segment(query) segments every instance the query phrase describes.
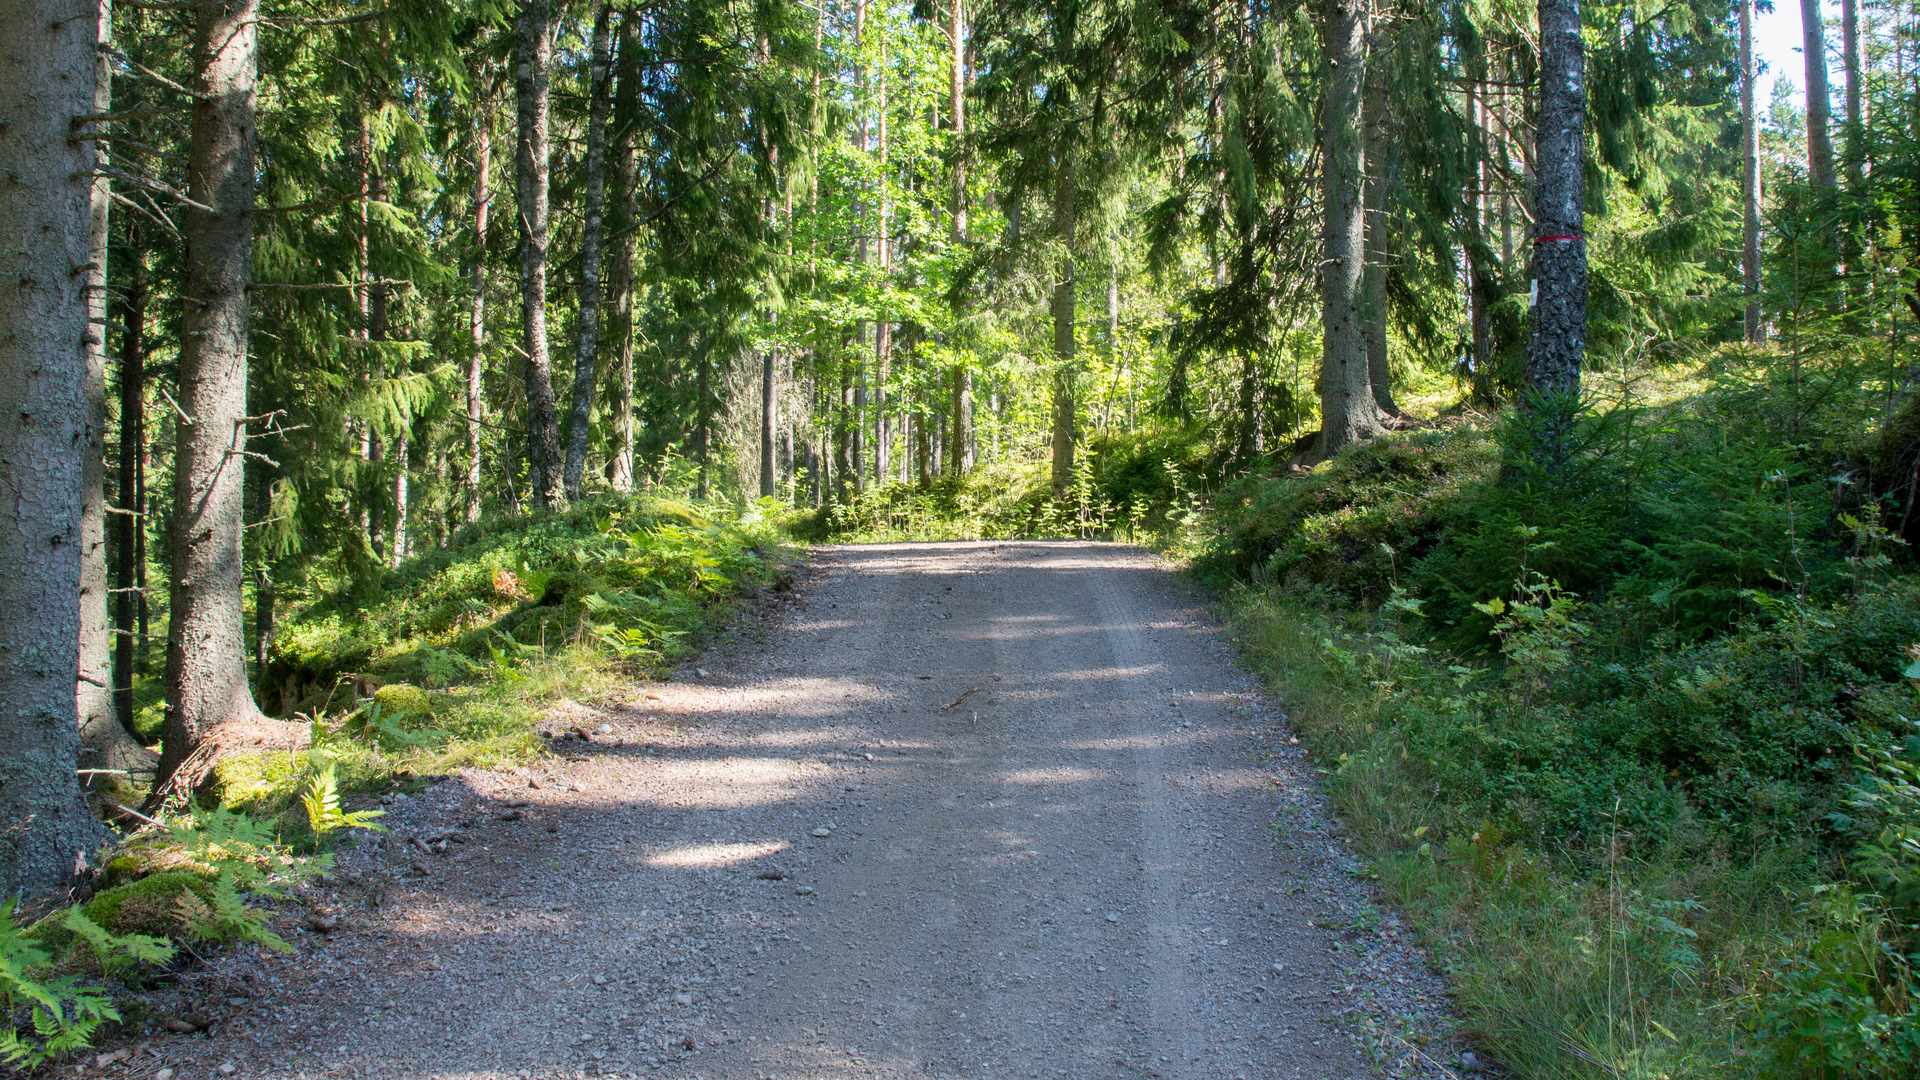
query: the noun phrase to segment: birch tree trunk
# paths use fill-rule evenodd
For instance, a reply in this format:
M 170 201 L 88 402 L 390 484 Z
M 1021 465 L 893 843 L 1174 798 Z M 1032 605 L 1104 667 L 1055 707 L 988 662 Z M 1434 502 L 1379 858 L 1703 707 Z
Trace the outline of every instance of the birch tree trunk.
M 1571 399 L 1579 394 L 1585 342 L 1588 275 L 1584 233 L 1583 125 L 1585 104 L 1583 48 L 1578 0 L 1539 0 L 1541 54 L 1539 119 L 1536 150 L 1535 225 L 1532 259 L 1532 309 L 1527 368 L 1528 384 L 1541 392 Z M 1548 432 L 1555 454 L 1564 449 L 1563 432 Z
M 537 509 L 558 509 L 563 501 L 563 463 L 558 434 L 558 418 L 552 387 L 546 307 L 550 202 L 549 86 L 552 45 L 549 0 L 523 0 L 516 22 L 515 66 L 518 130 L 516 165 L 516 190 L 522 238 L 520 272 L 529 458 L 533 499 Z
M 470 316 L 471 347 L 466 374 L 466 417 L 467 461 L 465 521 L 472 524 L 480 518 L 482 473 L 481 450 L 486 329 L 487 243 L 491 197 L 492 106 L 490 73 L 483 70 L 478 77 L 481 88 L 475 107 L 475 167 L 472 296 Z
M 260 14 L 258 0 L 217 0 L 197 8 L 194 52 L 196 80 L 189 165 L 188 196 L 207 209 L 185 208 L 183 226 L 186 244 L 178 375 L 185 418 L 177 425 L 173 490 L 171 615 L 168 634 L 167 713 L 156 803 L 169 784 L 183 792 L 200 786 L 220 752 L 239 746 L 282 748 L 305 744 L 308 726 L 267 720 L 256 707 L 247 680 L 242 592 L 243 466 L 247 428 L 247 371 L 255 167 L 255 99 Z
M 610 3 L 600 0 L 592 30 L 589 119 L 587 137 L 586 185 L 578 308 L 576 357 L 564 482 L 568 500 L 581 499 L 597 373 L 604 203 L 612 41 Z
M 1838 186 L 1830 131 L 1830 89 L 1826 59 L 1826 41 L 1820 0 L 1802 0 L 1803 50 L 1806 79 L 1806 116 L 1809 175 L 1818 186 L 1829 189 Z
M 1740 0 L 1740 23 L 1742 186 L 1743 223 L 1741 264 L 1743 293 L 1745 298 L 1744 333 L 1746 343 L 1760 345 L 1765 339 L 1761 292 L 1761 222 L 1762 174 L 1760 168 L 1760 146 L 1756 107 L 1757 68 L 1753 44 L 1753 23 L 1756 0 Z
M 1325 214 L 1322 278 L 1323 322 L 1323 365 L 1321 383 L 1322 430 L 1316 453 L 1323 458 L 1383 431 L 1372 394 L 1367 353 L 1358 304 L 1365 265 L 1365 140 L 1362 124 L 1366 66 L 1364 0 L 1325 0 L 1327 72 L 1322 161 Z
M 0 758 L 0 894 L 39 896 L 69 885 L 85 868 L 87 854 L 103 836 L 74 778 L 82 743 L 76 719 L 75 676 L 79 668 L 82 507 L 81 480 L 88 452 L 89 365 L 94 331 L 89 325 L 96 142 L 74 139 L 73 118 L 95 113 L 97 0 L 18 0 L 0 22 L 8 43 L 0 53 L 0 84 L 9 88 L 0 111 L 0 146 L 10 174 L 0 189 L 0 234 L 8 238 L 0 259 L 7 281 L 0 336 L 0 474 L 9 496 L 0 502 Z

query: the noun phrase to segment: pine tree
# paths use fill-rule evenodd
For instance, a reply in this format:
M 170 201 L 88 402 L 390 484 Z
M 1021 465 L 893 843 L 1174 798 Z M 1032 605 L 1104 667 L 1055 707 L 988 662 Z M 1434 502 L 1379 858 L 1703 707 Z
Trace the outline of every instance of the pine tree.
M 1815 184 L 1830 190 L 1838 185 L 1830 130 L 1831 97 L 1826 56 L 1827 46 L 1820 0 L 1801 0 L 1804 68 L 1806 79 L 1806 119 L 1809 174 Z

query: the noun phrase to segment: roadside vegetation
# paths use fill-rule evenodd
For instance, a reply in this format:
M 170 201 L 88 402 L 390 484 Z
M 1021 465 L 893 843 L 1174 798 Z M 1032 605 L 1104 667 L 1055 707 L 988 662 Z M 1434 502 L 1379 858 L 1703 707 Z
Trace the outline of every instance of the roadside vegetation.
M 1415 919 L 1451 976 L 1475 1038 L 1504 1066 L 1535 1077 L 1901 1076 L 1920 1068 L 1920 727 L 1920 580 L 1914 573 L 1899 482 L 1912 442 L 1898 423 L 1871 423 L 1889 388 L 1868 368 L 1838 360 L 1788 371 L 1780 356 L 1726 347 L 1697 365 L 1647 375 L 1630 398 L 1581 410 L 1574 421 L 1576 452 L 1553 471 L 1542 467 L 1540 415 L 1523 407 L 1378 438 L 1300 477 L 1245 476 L 1224 486 L 1201 521 L 1172 539 L 1213 586 L 1248 661 L 1270 684 L 1313 749 L 1383 890 Z
M 607 495 L 580 502 L 557 514 L 482 521 L 461 529 L 443 546 L 390 570 L 317 565 L 303 583 L 282 585 L 282 619 L 257 694 L 264 709 L 308 726 L 311 741 L 301 749 L 228 754 L 193 798 L 168 798 L 148 815 L 134 811 L 149 795 L 137 780 L 112 779 L 95 793 L 130 826 L 127 836 L 103 852 L 93 892 L 75 903 L 36 906 L 26 920 L 11 901 L 0 913 L 0 1003 L 27 1023 L 0 1035 L 0 1061 L 30 1067 L 87 1047 L 108 1030 L 146 1031 L 159 1018 L 123 1015 L 114 986 L 132 987 L 200 962 L 207 949 L 244 943 L 285 951 L 269 917 L 276 907 L 299 903 L 290 888 L 331 866 L 333 846 L 356 830 L 380 829 L 377 793 L 419 786 L 465 766 L 504 767 L 533 762 L 547 752 L 539 722 L 563 699 L 597 700 L 663 674 L 727 621 L 741 600 L 776 582 L 787 550 L 783 532 L 757 510 L 655 495 Z

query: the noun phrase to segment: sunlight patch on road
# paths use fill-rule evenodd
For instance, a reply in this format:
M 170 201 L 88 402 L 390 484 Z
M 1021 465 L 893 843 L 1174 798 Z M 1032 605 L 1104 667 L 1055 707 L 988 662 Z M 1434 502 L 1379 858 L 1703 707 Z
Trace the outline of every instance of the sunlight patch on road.
M 828 767 L 816 763 L 773 758 L 730 758 L 656 761 L 652 767 L 665 774 L 659 787 L 672 794 L 654 801 L 661 805 L 691 808 L 718 808 L 756 806 L 792 799 L 802 793 L 802 786 L 817 782 L 828 774 Z
M 1002 774 L 1002 782 L 1011 784 L 1034 785 L 1085 783 L 1107 779 L 1112 775 L 1111 771 L 1067 766 L 1049 768 L 1033 768 L 1013 770 Z
M 721 867 L 768 856 L 787 849 L 789 845 L 783 841 L 715 843 L 677 846 L 647 857 L 646 862 L 657 867 L 677 869 L 692 869 Z
M 1064 749 L 1120 752 L 1170 746 L 1192 741 L 1190 737 L 1166 735 L 1135 735 L 1074 741 L 1061 744 Z

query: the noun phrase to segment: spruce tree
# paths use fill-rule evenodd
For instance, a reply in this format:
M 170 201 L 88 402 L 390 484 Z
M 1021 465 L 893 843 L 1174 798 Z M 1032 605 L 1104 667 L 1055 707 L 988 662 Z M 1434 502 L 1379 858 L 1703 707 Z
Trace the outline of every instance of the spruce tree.
M 8 46 L 0 52 L 0 75 L 10 91 L 0 113 L 0 141 L 8 155 L 9 181 L 0 187 L 0 229 L 8 237 L 6 305 L 0 326 L 0 471 L 9 493 L 0 503 L 0 616 L 6 648 L 0 648 L 0 846 L 0 894 L 39 896 L 76 882 L 101 834 L 75 780 L 80 744 L 74 684 L 80 667 L 83 459 L 89 452 L 89 358 L 96 332 L 89 324 L 97 142 L 72 137 L 96 115 L 98 9 L 95 0 L 31 0 L 13 5 L 0 21 Z

